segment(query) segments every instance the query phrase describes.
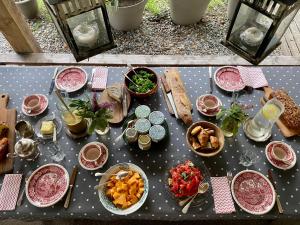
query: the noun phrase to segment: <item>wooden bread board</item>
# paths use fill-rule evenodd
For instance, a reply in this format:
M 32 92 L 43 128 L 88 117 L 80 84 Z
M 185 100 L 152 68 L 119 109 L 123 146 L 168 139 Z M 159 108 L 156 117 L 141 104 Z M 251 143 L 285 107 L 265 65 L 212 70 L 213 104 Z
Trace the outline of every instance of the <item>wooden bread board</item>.
M 118 102 L 109 96 L 106 89 L 102 92 L 99 101 L 100 104 L 106 102 L 113 103 L 114 105 L 112 108 L 112 114 L 113 118 L 109 120 L 108 119 L 109 123 L 116 124 L 121 122 L 124 118 L 123 113 L 123 109 L 122 104 Z M 126 90 L 125 90 L 127 97 L 127 109 L 129 109 L 131 101 L 131 97 L 128 91 Z M 117 85 L 121 87 L 123 87 L 123 84 L 119 83 L 118 84 L 114 84 L 112 85 Z
M 277 126 L 280 130 L 284 137 L 288 137 L 299 136 L 300 134 L 300 132 L 289 128 L 279 119 L 276 123 Z M 270 99 L 270 96 L 273 91 L 271 87 L 263 87 L 264 91 L 265 95 L 264 94 L 265 99 L 264 100 L 262 97 L 261 102 L 261 104 L 264 105 L 266 103 L 265 98 L 266 99 Z
M 165 102 L 166 102 L 168 110 L 171 115 L 174 115 L 175 114 L 173 110 L 170 102 L 167 96 L 167 94 L 163 85 L 162 83 L 161 86 L 161 87 Z
M 15 136 L 16 113 L 16 109 L 7 109 L 7 105 L 9 100 L 9 96 L 6 94 L 0 94 L 0 122 L 4 123 L 9 127 L 8 138 L 9 142 L 8 151 L 10 153 L 14 153 Z M 13 163 L 14 159 L 12 158 L 7 158 L 1 161 L 0 162 L 0 174 L 11 172 L 13 169 Z
M 179 118 L 182 119 L 185 124 L 189 126 L 192 124 L 192 113 L 191 115 L 192 109 L 192 104 L 187 94 L 184 84 L 182 80 L 179 72 L 177 68 L 167 68 L 164 72 L 165 77 L 169 87 L 170 87 L 171 91 L 177 111 Z

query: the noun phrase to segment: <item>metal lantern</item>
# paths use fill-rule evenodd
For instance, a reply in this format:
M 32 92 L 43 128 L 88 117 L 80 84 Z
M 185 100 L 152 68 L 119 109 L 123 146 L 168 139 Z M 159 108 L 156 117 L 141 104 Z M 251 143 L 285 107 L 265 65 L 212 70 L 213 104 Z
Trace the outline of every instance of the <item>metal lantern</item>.
M 65 40 L 72 52 L 77 62 L 115 47 L 114 41 L 112 35 L 107 13 L 104 2 L 101 0 L 43 0 L 49 12 L 56 27 Z
M 223 44 L 230 49 L 253 64 L 257 65 L 277 47 L 281 44 L 280 40 L 291 22 L 299 10 L 299 0 L 240 0 L 237 6 L 229 27 L 226 38 Z

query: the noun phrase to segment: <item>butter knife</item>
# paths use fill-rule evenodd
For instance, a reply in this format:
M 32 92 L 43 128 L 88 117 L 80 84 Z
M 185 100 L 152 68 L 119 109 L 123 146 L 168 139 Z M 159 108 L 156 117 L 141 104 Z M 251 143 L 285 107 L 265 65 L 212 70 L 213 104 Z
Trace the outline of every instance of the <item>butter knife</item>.
M 76 164 L 73 169 L 71 177 L 68 191 L 67 196 L 65 200 L 64 207 L 65 208 L 67 209 L 69 206 L 69 202 L 70 204 L 71 197 L 75 182 L 78 171 L 78 168 Z
M 273 186 L 275 190 L 276 200 L 277 207 L 280 214 L 282 214 L 284 210 L 283 209 L 282 205 L 280 201 L 279 195 L 278 195 L 276 187 L 274 181 L 272 173 L 272 172 L 269 168 L 268 173 L 268 177 Z
M 128 113 L 127 102 L 127 91 L 125 85 L 123 85 L 123 89 L 122 94 L 123 95 L 122 98 L 122 106 L 123 116 L 126 117 Z
M 213 85 L 212 72 L 212 67 L 209 67 L 209 73 L 210 87 L 210 94 L 214 93 L 213 92 Z
M 49 91 L 49 95 L 51 95 L 53 91 L 55 82 L 55 79 L 58 71 L 58 67 L 56 67 L 54 72 L 53 75 L 50 86 Z
M 171 106 L 175 115 L 176 118 L 179 118 L 175 104 L 171 91 L 171 90 L 167 82 L 165 77 L 163 76 L 162 75 L 161 80 L 163 85 L 168 98 Z

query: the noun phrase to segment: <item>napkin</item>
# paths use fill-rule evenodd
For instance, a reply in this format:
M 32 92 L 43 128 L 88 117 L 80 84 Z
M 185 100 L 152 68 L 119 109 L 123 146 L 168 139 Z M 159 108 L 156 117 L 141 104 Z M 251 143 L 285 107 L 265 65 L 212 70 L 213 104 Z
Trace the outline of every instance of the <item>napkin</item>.
M 100 91 L 105 89 L 106 88 L 108 72 L 108 68 L 104 67 L 96 67 L 94 70 L 94 74 L 92 82 L 92 90 L 95 91 Z
M 4 211 L 13 210 L 15 209 L 17 200 L 19 193 L 22 178 L 22 174 L 6 174 L 3 180 L 2 187 L 0 193 L 0 211 Z
M 230 189 L 227 177 L 211 177 L 211 181 L 213 193 L 214 202 L 215 206 L 215 212 L 218 214 L 226 214 L 230 213 L 235 212 L 235 208 Z
M 245 67 L 239 66 L 237 67 L 240 73 L 242 79 L 245 85 L 248 86 L 255 88 L 258 88 L 268 86 L 268 83 L 263 72 L 261 68 L 257 67 Z

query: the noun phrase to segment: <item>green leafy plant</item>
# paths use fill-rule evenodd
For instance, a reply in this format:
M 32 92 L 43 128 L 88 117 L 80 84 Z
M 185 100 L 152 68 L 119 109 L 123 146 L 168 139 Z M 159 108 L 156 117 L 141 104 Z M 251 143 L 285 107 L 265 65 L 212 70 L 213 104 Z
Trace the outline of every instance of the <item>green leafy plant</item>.
M 143 70 L 137 71 L 137 74 L 133 75 L 132 78 L 132 79 L 137 86 L 131 83 L 129 83 L 129 89 L 135 92 L 140 93 L 146 93 L 155 87 L 155 83 L 151 80 L 154 76 L 154 74 L 149 73 Z
M 90 124 L 88 129 L 88 133 L 91 134 L 93 133 L 95 129 L 99 130 L 104 131 L 108 125 L 108 120 L 112 118 L 112 113 L 111 109 L 112 105 L 111 103 L 105 103 L 99 104 L 97 101 L 97 96 L 95 92 L 93 96 L 92 103 L 89 99 L 85 101 L 80 99 L 75 99 L 70 102 L 69 107 L 76 109 L 79 112 L 75 115 L 77 115 L 90 120 Z
M 237 134 L 238 130 L 241 125 L 246 119 L 248 116 L 245 112 L 243 106 L 240 105 L 236 103 L 234 103 L 229 107 L 231 108 L 225 109 L 223 106 L 220 111 L 217 115 L 216 117 L 218 120 L 222 120 L 221 125 L 221 129 L 226 132 L 232 133 L 235 136 Z

